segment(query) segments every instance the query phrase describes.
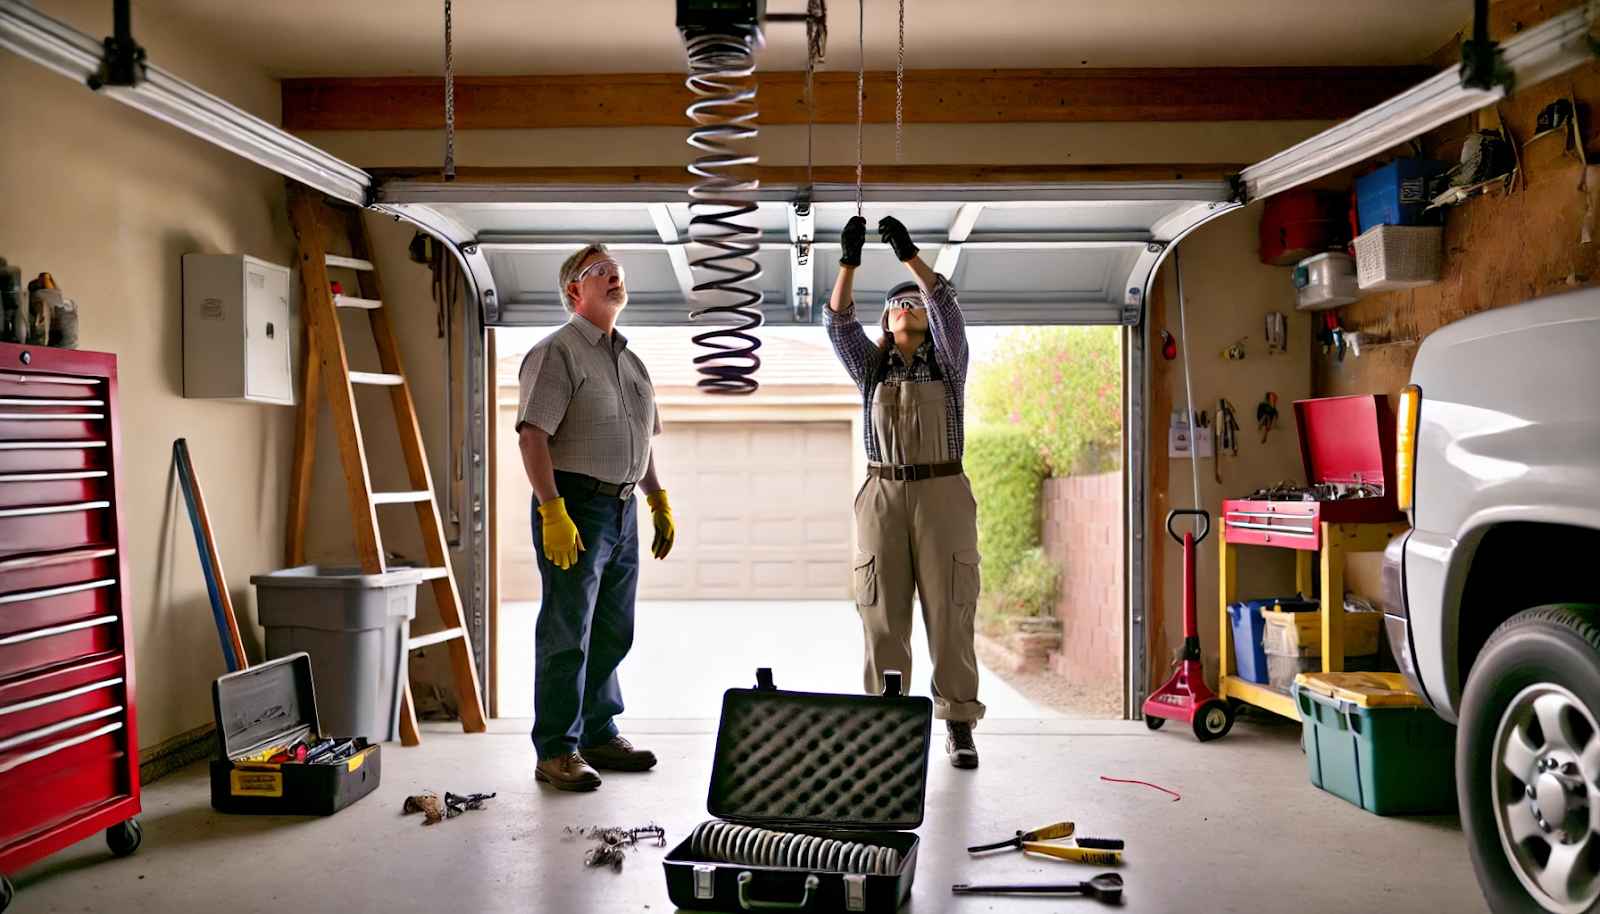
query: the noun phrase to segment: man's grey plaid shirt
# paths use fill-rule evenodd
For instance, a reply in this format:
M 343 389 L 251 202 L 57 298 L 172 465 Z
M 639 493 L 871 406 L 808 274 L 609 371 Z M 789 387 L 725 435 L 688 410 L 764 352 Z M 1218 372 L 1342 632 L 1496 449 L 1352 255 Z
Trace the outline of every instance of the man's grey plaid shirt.
M 909 366 L 896 347 L 889 347 L 887 368 L 877 382 L 927 382 L 933 380 L 930 361 L 936 355 L 945 388 L 946 433 L 948 449 L 952 459 L 961 459 L 964 451 L 964 392 L 969 356 L 964 324 L 955 287 L 941 275 L 931 293 L 922 295 L 928 310 L 929 336 L 913 355 Z M 872 426 L 873 375 L 884 356 L 878 344 L 870 339 L 856 316 L 854 301 L 838 312 L 825 308 L 828 335 L 841 361 L 863 394 L 863 437 L 868 460 L 876 462 L 883 461 Z

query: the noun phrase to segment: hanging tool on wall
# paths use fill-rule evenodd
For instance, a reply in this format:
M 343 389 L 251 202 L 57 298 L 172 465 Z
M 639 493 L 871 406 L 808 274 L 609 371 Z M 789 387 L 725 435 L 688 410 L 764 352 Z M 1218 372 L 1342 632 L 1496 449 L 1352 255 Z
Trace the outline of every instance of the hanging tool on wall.
M 1241 338 L 1228 347 L 1221 353 L 1222 357 L 1229 361 L 1241 361 L 1247 356 L 1243 345 L 1247 338 Z
M 1279 416 L 1277 405 L 1277 395 L 1269 391 L 1262 402 L 1258 406 L 1257 414 L 1259 427 L 1262 433 L 1262 444 L 1266 443 L 1268 435 L 1273 428 Z
M 1220 467 L 1222 452 L 1226 448 L 1232 457 L 1238 457 L 1237 433 L 1239 429 L 1234 409 L 1226 399 L 1219 399 L 1216 414 L 1215 449 L 1215 478 L 1220 484 L 1223 480 Z
M 194 534 L 210 602 L 217 626 L 227 670 L 234 673 L 249 666 L 234 613 L 201 488 L 190 457 L 186 439 L 179 438 L 173 444 L 173 465 L 187 508 Z
M 1161 340 L 1161 350 L 1163 358 L 1168 361 L 1172 361 L 1176 359 L 1177 355 L 1177 345 L 1176 341 L 1170 332 L 1165 329 L 1160 330 Z
M 1270 355 L 1282 354 L 1287 355 L 1286 339 L 1287 335 L 1286 324 L 1286 316 L 1281 312 L 1274 311 L 1267 313 L 1265 320 L 1265 338 Z
M 1326 355 L 1331 351 L 1335 351 L 1337 360 L 1343 361 L 1347 345 L 1344 328 L 1342 327 L 1336 314 L 1332 310 L 1323 312 L 1323 325 L 1318 329 L 1317 339 L 1321 346 L 1322 353 Z

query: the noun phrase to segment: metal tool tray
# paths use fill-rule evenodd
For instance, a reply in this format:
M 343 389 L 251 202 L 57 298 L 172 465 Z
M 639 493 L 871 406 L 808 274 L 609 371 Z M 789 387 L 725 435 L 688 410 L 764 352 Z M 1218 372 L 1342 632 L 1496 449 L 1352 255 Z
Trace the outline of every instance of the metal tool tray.
M 928 698 L 903 696 L 899 673 L 889 672 L 883 696 L 778 691 L 769 669 L 760 669 L 755 689 L 732 689 L 725 692 L 707 806 L 709 813 L 725 822 L 842 841 L 856 841 L 893 848 L 900 857 L 892 872 L 864 874 L 819 867 L 768 866 L 703 860 L 688 836 L 664 858 L 669 897 L 678 907 L 689 910 L 738 912 L 759 908 L 878 912 L 896 912 L 911 892 L 920 840 L 909 831 L 922 824 L 933 704 Z
M 213 699 L 222 757 L 210 763 L 212 806 L 220 812 L 239 814 L 290 815 L 331 815 L 378 788 L 381 775 L 381 748 L 357 737 L 355 755 L 335 764 L 237 762 L 233 760 L 287 741 L 290 735 L 308 727 L 311 734 L 320 734 L 309 654 L 299 652 L 223 676 L 214 682 Z

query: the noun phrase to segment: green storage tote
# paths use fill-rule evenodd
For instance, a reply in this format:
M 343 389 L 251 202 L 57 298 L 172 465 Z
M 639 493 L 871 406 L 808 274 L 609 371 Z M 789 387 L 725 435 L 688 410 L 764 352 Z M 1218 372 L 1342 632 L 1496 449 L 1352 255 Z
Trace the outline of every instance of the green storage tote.
M 1304 745 L 1312 784 L 1378 815 L 1449 815 L 1458 813 L 1454 759 L 1456 728 L 1441 719 L 1418 698 L 1381 683 L 1389 674 L 1355 673 L 1324 673 L 1311 678 L 1302 673 L 1293 685 L 1293 695 L 1302 720 Z

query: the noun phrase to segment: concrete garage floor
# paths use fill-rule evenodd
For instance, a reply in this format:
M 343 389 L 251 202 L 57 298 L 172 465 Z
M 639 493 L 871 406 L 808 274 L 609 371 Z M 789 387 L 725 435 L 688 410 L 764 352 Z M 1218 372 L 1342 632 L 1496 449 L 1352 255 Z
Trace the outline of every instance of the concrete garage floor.
M 634 647 L 618 671 L 626 707 L 622 725 L 641 720 L 719 717 L 723 692 L 729 688 L 753 686 L 756 667 L 772 667 L 778 688 L 822 692 L 859 692 L 863 654 L 861 621 L 851 601 L 807 601 L 709 600 L 705 601 L 648 601 L 637 604 Z M 533 716 L 533 648 L 538 602 L 503 603 L 500 615 L 499 714 L 504 717 Z M 980 664 L 980 697 L 987 705 L 987 718 L 1051 719 L 1065 716 L 1050 708 L 1034 703 Z M 910 694 L 928 696 L 931 666 L 919 611 L 914 623 Z
M 643 848 L 632 855 L 621 874 L 581 867 L 586 842 L 563 838 L 564 826 L 662 824 L 673 846 L 702 819 L 714 741 L 715 721 L 640 722 L 629 733 L 662 757 L 655 772 L 610 775 L 594 794 L 558 794 L 534 782 L 526 720 L 501 720 L 485 735 L 465 735 L 449 725 L 429 724 L 420 748 L 385 745 L 382 787 L 355 805 L 328 819 L 228 817 L 210 809 L 205 765 L 196 765 L 150 786 L 145 794 L 144 845 L 132 858 L 112 859 L 96 837 L 17 874 L 16 912 L 347 912 L 385 911 L 578 912 L 671 911 L 660 861 L 667 849 Z M 935 750 L 918 871 L 911 912 L 1075 912 L 1099 908 L 1084 900 L 951 896 L 951 882 L 1077 880 L 1098 872 L 1089 866 L 1007 853 L 970 861 L 963 847 L 1061 819 L 1075 820 L 1083 833 L 1127 839 L 1125 909 L 1140 912 L 1484 911 L 1456 819 L 1379 819 L 1310 786 L 1292 725 L 1241 722 L 1225 740 L 1203 746 L 1175 726 L 1150 734 L 1140 722 L 986 721 L 978 734 L 984 765 L 976 772 L 956 771 Z M 405 796 L 424 789 L 499 792 L 486 808 L 428 827 L 400 812 Z M 1146 787 L 1102 782 L 1100 775 L 1148 780 L 1183 794 L 1179 802 Z

